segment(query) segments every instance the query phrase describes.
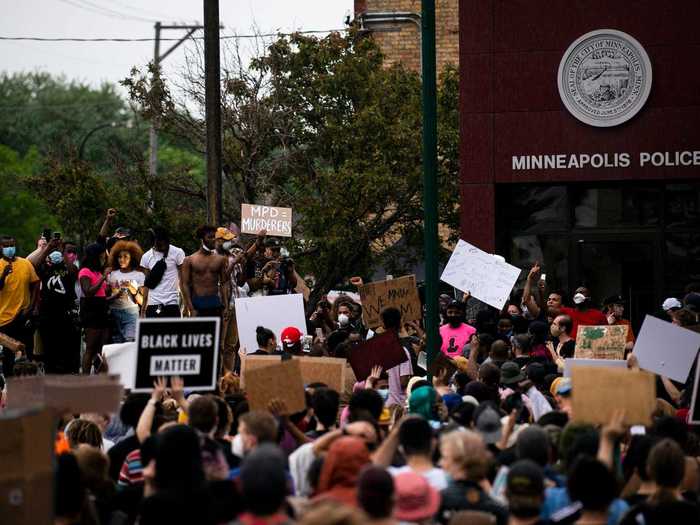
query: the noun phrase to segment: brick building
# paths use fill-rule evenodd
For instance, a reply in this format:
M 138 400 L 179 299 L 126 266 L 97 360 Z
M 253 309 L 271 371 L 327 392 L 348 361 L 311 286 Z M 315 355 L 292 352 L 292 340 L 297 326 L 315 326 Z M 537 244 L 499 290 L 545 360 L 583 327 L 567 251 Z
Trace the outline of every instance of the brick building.
M 387 64 L 402 63 L 407 67 L 420 72 L 421 43 L 420 38 L 420 24 L 421 0 L 355 0 L 354 4 L 355 20 L 366 30 L 370 32 L 385 54 Z M 449 62 L 457 67 L 459 59 L 459 0 L 436 0 L 436 31 L 437 71 L 441 71 Z

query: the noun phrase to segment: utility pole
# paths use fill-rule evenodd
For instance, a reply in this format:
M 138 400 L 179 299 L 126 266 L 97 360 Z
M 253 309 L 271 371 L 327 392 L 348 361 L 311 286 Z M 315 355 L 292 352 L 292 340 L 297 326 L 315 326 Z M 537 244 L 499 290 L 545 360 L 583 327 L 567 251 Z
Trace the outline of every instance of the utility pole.
M 221 173 L 222 161 L 221 110 L 220 79 L 220 46 L 219 23 L 219 0 L 203 0 L 204 8 L 204 45 L 205 67 L 205 104 L 206 138 L 207 201 L 207 220 L 209 224 L 220 225 L 222 214 L 222 178 Z
M 154 71 L 152 81 L 152 86 L 160 81 L 160 65 L 163 60 L 186 40 L 198 30 L 204 27 L 200 25 L 162 25 L 161 22 L 156 22 L 154 26 L 155 30 L 154 51 L 154 59 L 153 57 Z M 149 174 L 152 179 L 157 175 L 158 145 L 158 134 L 157 136 L 158 122 L 152 120 L 149 132 Z M 160 55 L 160 42 L 162 30 L 187 30 L 186 34 L 172 45 L 164 54 Z
M 439 248 L 438 237 L 437 174 L 437 121 L 435 23 L 435 0 L 422 0 L 421 29 L 422 64 L 421 70 L 422 82 L 422 155 L 423 177 L 425 274 L 426 327 L 428 368 L 438 352 L 438 252 Z

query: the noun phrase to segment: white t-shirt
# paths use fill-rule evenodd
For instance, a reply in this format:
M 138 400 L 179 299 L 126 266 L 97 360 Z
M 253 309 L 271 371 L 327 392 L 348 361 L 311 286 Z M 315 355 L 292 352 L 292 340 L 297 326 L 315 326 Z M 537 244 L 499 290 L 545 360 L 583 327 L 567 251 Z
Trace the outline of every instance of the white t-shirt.
M 120 289 L 125 288 L 130 284 L 137 290 L 144 286 L 145 276 L 143 272 L 139 271 L 123 272 L 119 269 L 110 273 L 108 278 L 108 282 L 112 290 L 112 294 L 119 294 L 118 298 L 111 302 L 110 308 L 115 309 L 127 309 L 131 308 L 136 309 L 139 307 L 129 295 L 120 294 Z
M 166 268 L 162 279 L 155 289 L 149 289 L 148 296 L 148 305 L 165 305 L 178 304 L 179 281 L 178 274 L 178 267 L 182 265 L 185 258 L 185 254 L 183 250 L 170 244 L 166 261 Z M 150 270 L 159 260 L 163 259 L 163 253 L 158 252 L 151 248 L 143 255 L 141 262 L 141 266 Z
M 441 468 L 432 468 L 433 469 L 420 473 L 431 486 L 438 491 L 441 491 L 447 487 L 448 481 L 446 473 Z M 410 466 L 406 465 L 401 467 L 397 467 L 389 466 L 387 470 L 394 477 L 395 477 L 402 473 L 409 472 L 414 472 Z

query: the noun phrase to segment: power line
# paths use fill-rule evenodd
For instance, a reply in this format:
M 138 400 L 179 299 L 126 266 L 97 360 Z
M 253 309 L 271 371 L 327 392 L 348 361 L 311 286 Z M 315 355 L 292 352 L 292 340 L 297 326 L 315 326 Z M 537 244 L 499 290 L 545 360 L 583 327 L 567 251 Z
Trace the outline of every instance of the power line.
M 128 14 L 124 13 L 92 3 L 87 0 L 59 0 L 62 2 L 77 8 L 80 9 L 112 18 L 127 20 L 132 20 L 152 23 L 156 21 L 156 20 Z
M 156 39 L 149 37 L 143 38 L 125 38 L 115 37 L 93 38 L 67 37 L 14 37 L 0 36 L 0 41 L 25 41 L 48 42 L 152 42 Z M 221 35 L 220 40 L 235 39 L 243 39 L 272 37 L 283 36 L 291 36 L 295 34 L 323 34 L 327 33 L 348 31 L 348 27 L 340 29 L 314 30 L 299 31 L 288 33 L 245 34 Z M 161 38 L 160 41 L 178 41 L 178 38 Z M 201 36 L 194 37 L 193 35 L 192 39 L 199 40 L 204 40 Z

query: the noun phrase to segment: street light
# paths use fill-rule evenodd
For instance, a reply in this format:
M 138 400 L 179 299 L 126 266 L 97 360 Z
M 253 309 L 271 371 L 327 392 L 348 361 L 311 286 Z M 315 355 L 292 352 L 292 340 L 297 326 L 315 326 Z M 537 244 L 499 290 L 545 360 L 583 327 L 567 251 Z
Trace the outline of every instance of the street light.
M 82 160 L 84 152 L 85 146 L 89 138 L 96 132 L 102 129 L 109 127 L 115 128 L 118 124 L 115 122 L 109 122 L 111 123 L 106 123 L 99 125 L 88 132 L 84 137 L 81 142 L 79 149 L 79 159 Z

